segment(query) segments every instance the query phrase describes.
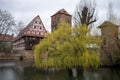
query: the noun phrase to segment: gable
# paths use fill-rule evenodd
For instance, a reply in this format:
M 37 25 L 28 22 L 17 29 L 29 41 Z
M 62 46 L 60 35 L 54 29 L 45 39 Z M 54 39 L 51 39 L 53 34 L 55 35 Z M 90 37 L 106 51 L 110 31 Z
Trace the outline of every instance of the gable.
M 54 15 L 62 14 L 66 15 L 71 16 L 65 9 L 61 9 L 53 15 L 50 17 L 56 16 Z
M 38 36 L 36 35 L 43 36 L 44 36 L 46 32 L 46 30 L 42 21 L 39 16 L 38 16 L 34 18 L 26 28 L 24 34 L 29 35 L 35 35 Z
M 40 37 L 45 37 L 45 35 L 47 32 L 41 19 L 39 16 L 39 15 L 35 17 L 24 29 L 22 29 L 16 38 L 17 39 L 21 38 L 19 37 L 27 36 Z

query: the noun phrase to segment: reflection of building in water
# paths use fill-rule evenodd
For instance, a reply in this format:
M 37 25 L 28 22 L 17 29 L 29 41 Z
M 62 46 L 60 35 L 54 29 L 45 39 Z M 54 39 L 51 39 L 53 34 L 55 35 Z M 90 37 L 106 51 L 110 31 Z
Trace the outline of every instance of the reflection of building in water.
M 20 65 L 22 64 L 17 64 L 20 62 L 15 63 L 17 62 L 7 62 L 9 61 L 5 62 L 7 61 L 3 61 L 1 62 L 0 63 L 0 80 L 23 80 L 23 73 L 24 67 Z

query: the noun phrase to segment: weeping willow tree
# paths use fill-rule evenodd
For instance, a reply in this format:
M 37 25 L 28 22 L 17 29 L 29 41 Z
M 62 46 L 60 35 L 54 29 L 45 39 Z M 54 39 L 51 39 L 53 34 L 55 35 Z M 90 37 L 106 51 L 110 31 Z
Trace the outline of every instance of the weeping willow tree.
M 100 64 L 99 51 L 98 51 L 100 47 L 101 41 L 98 37 L 91 36 L 90 33 L 90 28 L 89 30 L 86 26 L 76 27 L 71 28 L 70 25 L 69 25 L 65 23 L 61 23 L 59 26 L 59 28 L 55 31 L 47 36 L 47 38 L 43 39 L 35 48 L 34 50 L 35 62 L 36 67 L 40 69 L 47 69 L 51 68 L 58 69 L 69 69 L 77 67 L 86 68 L 92 67 L 93 68 L 97 68 L 99 65 Z

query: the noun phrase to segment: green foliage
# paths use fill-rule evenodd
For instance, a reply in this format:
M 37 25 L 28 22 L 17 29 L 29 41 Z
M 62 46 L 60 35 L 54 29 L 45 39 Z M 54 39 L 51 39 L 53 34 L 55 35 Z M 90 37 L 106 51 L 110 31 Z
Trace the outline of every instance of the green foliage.
M 91 36 L 90 33 L 90 28 L 89 30 L 86 26 L 76 27 L 72 27 L 71 29 L 70 25 L 69 25 L 65 23 L 61 23 L 59 26 L 59 29 L 56 30 L 51 34 L 41 41 L 40 42 L 37 46 L 36 45 L 34 51 L 35 59 L 35 63 L 37 68 L 45 69 L 52 68 L 59 69 L 63 69 L 75 67 L 89 68 L 90 67 L 96 68 L 98 67 L 100 63 L 99 54 L 98 49 L 99 51 L 101 40 L 97 37 Z

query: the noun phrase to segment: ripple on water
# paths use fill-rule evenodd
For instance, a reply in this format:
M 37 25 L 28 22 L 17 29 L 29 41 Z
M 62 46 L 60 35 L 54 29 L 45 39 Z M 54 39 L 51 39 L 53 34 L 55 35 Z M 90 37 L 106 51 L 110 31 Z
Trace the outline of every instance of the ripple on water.
M 16 65 L 16 64 L 12 62 L 6 63 L 8 62 L 4 63 L 0 63 L 0 67 L 12 67 Z

